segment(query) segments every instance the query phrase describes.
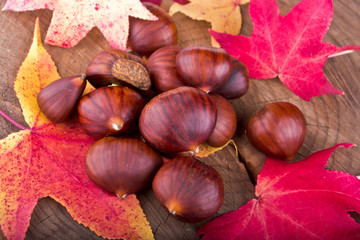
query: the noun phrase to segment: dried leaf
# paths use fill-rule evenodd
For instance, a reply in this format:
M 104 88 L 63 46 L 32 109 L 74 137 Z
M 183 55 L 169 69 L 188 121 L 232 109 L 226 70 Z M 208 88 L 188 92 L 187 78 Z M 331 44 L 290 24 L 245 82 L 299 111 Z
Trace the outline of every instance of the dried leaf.
M 52 124 L 40 111 L 36 102 L 36 97 L 40 89 L 60 77 L 50 56 L 42 46 L 40 38 L 40 32 L 37 19 L 33 42 L 28 55 L 19 70 L 14 86 L 22 108 L 25 119 L 30 128 L 11 134 L 0 142 L 0 222 L 1 228 L 8 239 L 23 239 L 29 224 L 31 214 L 39 198 L 49 196 L 63 205 L 75 220 L 88 227 L 97 234 L 107 238 L 146 239 L 154 239 L 150 227 L 135 195 L 128 196 L 125 200 L 121 200 L 115 196 L 102 190 L 90 181 L 86 174 L 84 164 L 85 153 L 94 140 L 83 132 L 77 121 L 71 120 L 61 124 Z
M 146 9 L 139 0 L 96 0 L 92 1 L 84 0 L 71 1 L 65 0 L 38 0 L 34 1 L 24 0 L 7 0 L 3 10 L 24 11 L 41 9 L 46 8 L 54 10 L 52 20 L 46 36 L 45 43 L 63 47 L 70 47 L 74 46 L 83 38 L 84 38 L 91 29 L 96 26 L 102 32 L 112 48 L 116 48 L 125 50 L 128 36 L 129 26 L 129 16 L 149 20 L 157 20 L 157 18 Z
M 176 12 L 180 12 L 194 19 L 199 20 L 204 20 L 210 22 L 212 30 L 223 33 L 235 34 L 239 34 L 241 28 L 242 20 L 239 4 L 245 4 L 249 2 L 249 0 L 189 0 L 190 3 L 183 5 L 175 3 L 170 7 L 169 12 L 170 16 L 174 15 Z M 219 45 L 213 37 L 212 40 L 212 46 L 218 47 Z
M 335 54 L 349 50 L 360 50 L 360 46 L 346 46 L 341 48 L 331 44 L 322 42 L 322 40 L 329 28 L 332 17 L 333 8 L 331 0 L 302 0 L 284 17 L 280 15 L 279 8 L 275 0 L 252 0 L 249 7 L 250 15 L 253 22 L 253 32 L 251 37 L 241 36 L 236 36 L 224 33 L 220 33 L 210 30 L 212 35 L 227 52 L 245 64 L 249 70 L 250 78 L 265 79 L 278 77 L 288 88 L 304 100 L 308 100 L 312 97 L 325 94 L 343 94 L 343 92 L 335 88 L 325 77 L 322 71 L 322 67 L 329 56 Z
M 194 156 L 199 157 L 206 157 L 216 152 L 217 151 L 221 150 L 231 143 L 233 147 L 234 147 L 236 151 L 236 156 L 237 154 L 237 148 L 235 142 L 233 140 L 229 140 L 227 143 L 220 147 L 213 147 L 205 143 L 202 143 L 199 147 L 199 152 Z
M 344 239 L 351 240 L 360 239 L 360 224 L 356 223 L 354 219 L 350 217 L 349 212 L 354 211 L 360 212 L 360 182 L 355 176 L 339 171 L 331 171 L 324 168 L 332 152 L 339 147 L 349 147 L 353 145 L 344 143 L 313 154 L 302 161 L 290 163 L 275 159 L 267 158 L 258 178 L 258 183 L 255 189 L 255 193 L 257 197 L 235 211 L 223 215 L 207 223 L 199 229 L 198 234 L 206 234 L 202 239 L 207 240 L 214 239 L 218 240 L 247 239 L 297 239 L 301 240 L 326 239 Z

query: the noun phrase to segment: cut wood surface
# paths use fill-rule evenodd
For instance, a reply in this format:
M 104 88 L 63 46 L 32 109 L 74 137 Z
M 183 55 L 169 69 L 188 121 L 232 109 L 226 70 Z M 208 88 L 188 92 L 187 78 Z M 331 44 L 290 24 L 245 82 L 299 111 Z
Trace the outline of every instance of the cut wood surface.
M 327 78 L 334 86 L 343 91 L 346 95 L 334 95 L 318 96 L 307 102 L 299 98 L 277 79 L 265 80 L 257 80 L 251 79 L 249 92 L 244 96 L 231 102 L 236 111 L 238 119 L 238 128 L 234 139 L 238 149 L 238 156 L 233 146 L 229 145 L 219 152 L 200 160 L 216 169 L 222 177 L 225 185 L 225 197 L 223 205 L 216 216 L 237 209 L 255 196 L 254 189 L 257 176 L 264 163 L 265 156 L 250 145 L 244 133 L 245 126 L 250 117 L 268 103 L 278 101 L 285 101 L 293 103 L 303 111 L 307 124 L 307 131 L 304 143 L 294 161 L 304 158 L 312 153 L 342 142 L 351 142 L 360 146 L 360 51 L 350 54 L 328 59 L 323 69 Z M 30 12 L 19 12 L 6 11 L 0 12 L 0 108 L 18 122 L 26 126 L 20 106 L 13 89 L 13 84 L 18 70 L 27 53 L 32 41 L 35 18 L 40 17 L 41 36 L 43 41 L 53 13 L 47 9 Z M 48 197 L 39 200 L 31 217 L 30 225 L 26 234 L 26 239 L 103 239 L 73 220 L 64 207 Z M 76 47 L 66 49 L 49 45 L 43 45 L 52 57 L 61 76 L 81 75 L 93 57 L 103 50 L 110 47 L 98 29 L 94 28 Z M 151 189 L 137 195 L 146 215 L 156 239 L 192 239 L 196 231 L 206 221 L 196 224 L 186 224 L 174 219 L 160 206 Z M 340 46 L 349 45 L 360 45 L 360 2 L 356 0 L 334 0 L 334 14 L 332 24 L 324 41 Z M 197 44 L 210 45 L 210 36 L 207 30 L 211 25 L 204 21 L 195 21 L 178 12 L 174 17 L 179 33 L 179 45 L 186 46 Z M 339 149 L 332 156 L 327 166 L 328 169 L 344 171 L 357 176 L 360 175 L 360 150 L 358 146 L 350 149 Z M 243 19 L 242 34 L 249 36 L 253 30 L 247 4 L 241 8 Z M 8 134 L 20 130 L 0 116 L 0 137 L 5 138 Z M 286 14 L 298 1 L 292 0 L 278 0 L 282 14 Z M 162 5 L 167 11 L 172 2 L 165 0 Z M 0 0 L 0 9 L 4 6 L 6 0 Z M 0 240 L 5 238 L 0 230 Z

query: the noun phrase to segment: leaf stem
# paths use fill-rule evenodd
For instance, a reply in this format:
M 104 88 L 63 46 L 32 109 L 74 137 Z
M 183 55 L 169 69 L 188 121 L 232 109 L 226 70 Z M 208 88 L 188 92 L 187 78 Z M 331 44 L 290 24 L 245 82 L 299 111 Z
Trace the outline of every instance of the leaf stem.
M 339 52 L 329 55 L 328 58 L 330 58 L 335 57 L 347 54 L 354 52 L 353 50 L 346 50 L 344 51 Z
M 27 130 L 30 129 L 20 124 L 13 119 L 5 113 L 0 109 L 0 115 L 2 116 L 11 123 L 15 126 L 22 130 Z

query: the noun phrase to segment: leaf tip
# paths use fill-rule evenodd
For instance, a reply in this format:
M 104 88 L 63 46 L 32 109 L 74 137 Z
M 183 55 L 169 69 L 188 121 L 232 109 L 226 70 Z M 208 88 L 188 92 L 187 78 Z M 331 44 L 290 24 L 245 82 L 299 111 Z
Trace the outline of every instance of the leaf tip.
M 228 36 L 228 33 L 226 33 L 218 32 L 210 28 L 209 27 L 208 31 L 213 38 L 217 41 L 219 42 L 220 39 L 221 41 L 221 37 L 225 37 Z
M 341 147 L 349 148 L 352 147 L 356 147 L 357 145 L 353 143 L 342 143 L 338 144 L 335 146 L 336 148 Z
M 35 21 L 35 25 L 34 32 L 33 42 L 39 44 L 37 45 L 41 44 L 41 37 L 40 30 L 39 17 L 37 17 Z
M 208 30 L 210 34 L 214 34 L 213 33 L 215 34 L 218 33 L 210 28 Z
M 8 1 L 7 1 L 3 8 L 0 10 L 3 11 L 10 10 L 8 6 Z
M 168 14 L 172 17 L 173 15 L 179 11 L 177 8 L 177 6 L 178 8 L 177 3 L 174 3 L 170 6 Z
M 347 144 L 346 148 L 355 147 L 357 147 L 357 145 L 352 143 L 345 143 Z

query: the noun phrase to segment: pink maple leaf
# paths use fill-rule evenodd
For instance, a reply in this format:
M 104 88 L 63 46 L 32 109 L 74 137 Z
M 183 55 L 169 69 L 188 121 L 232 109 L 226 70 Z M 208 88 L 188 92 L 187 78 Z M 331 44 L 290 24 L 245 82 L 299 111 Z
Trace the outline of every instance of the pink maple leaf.
M 199 229 L 198 234 L 205 234 L 202 240 L 213 240 L 256 239 L 292 239 L 307 240 L 320 239 L 333 240 L 342 239 L 352 240 L 360 239 L 360 226 L 347 212 L 352 211 L 360 212 L 360 181 L 355 176 L 339 171 L 332 171 L 324 169 L 328 159 L 333 151 L 339 147 L 349 147 L 353 144 L 344 143 L 313 154 L 304 160 L 299 162 L 290 163 L 278 160 L 267 158 L 264 166 L 258 178 L 258 183 L 255 189 L 256 199 L 251 200 L 237 210 L 223 215 L 207 223 Z
M 281 16 L 278 5 L 275 0 L 252 0 L 249 7 L 250 15 L 253 22 L 253 32 L 251 37 L 241 36 L 236 36 L 224 33 L 220 33 L 210 30 L 212 35 L 228 53 L 243 62 L 249 69 L 250 78 L 265 79 L 277 77 L 293 92 L 305 100 L 310 100 L 311 97 L 324 94 L 343 94 L 343 92 L 335 88 L 325 77 L 322 71 L 322 67 L 329 56 L 350 50 L 360 50 L 360 46 L 346 46 L 341 48 L 328 43 L 322 42 L 323 38 L 328 30 L 332 19 L 333 8 L 331 0 L 303 0 L 296 5 L 286 16 Z

